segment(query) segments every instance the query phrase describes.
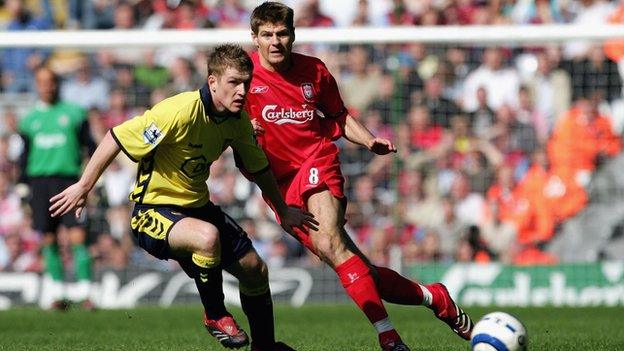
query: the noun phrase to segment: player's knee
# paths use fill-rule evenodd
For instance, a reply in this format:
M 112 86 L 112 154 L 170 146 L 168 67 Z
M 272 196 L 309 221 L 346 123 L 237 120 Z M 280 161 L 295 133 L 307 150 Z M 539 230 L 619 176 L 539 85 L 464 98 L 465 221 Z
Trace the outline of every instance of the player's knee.
M 324 261 L 329 263 L 333 263 L 335 261 L 341 250 L 340 249 L 341 246 L 339 242 L 332 237 L 328 235 L 323 235 L 312 240 L 313 245 L 320 258 Z
M 322 256 L 331 251 L 331 245 L 330 241 L 328 237 L 324 235 L 317 235 L 313 234 L 311 237 L 311 241 L 312 245 L 318 254 Z
M 219 252 L 220 250 L 219 232 L 213 227 L 207 226 L 199 229 L 198 242 L 198 251 L 205 254 L 214 254 Z
M 57 244 L 57 237 L 55 234 L 51 233 L 45 233 L 43 237 L 43 245 L 52 245 Z
M 245 276 L 244 281 L 246 286 L 253 288 L 264 286 L 268 283 L 268 268 L 265 262 L 259 257 L 257 259 L 253 260 L 249 265 L 245 267 Z

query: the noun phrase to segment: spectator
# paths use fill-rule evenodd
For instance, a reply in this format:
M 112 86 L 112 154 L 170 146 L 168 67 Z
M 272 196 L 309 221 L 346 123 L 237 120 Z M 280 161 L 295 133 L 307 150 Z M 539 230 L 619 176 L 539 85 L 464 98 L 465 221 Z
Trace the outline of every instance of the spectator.
M 115 23 L 115 2 L 104 0 L 95 0 L 91 1 L 76 1 L 83 7 L 79 8 L 83 14 L 82 25 L 84 29 L 110 29 L 114 27 Z
M 517 167 L 519 162 L 525 162 L 528 155 L 534 151 L 539 145 L 536 132 L 532 124 L 523 123 L 517 120 L 515 112 L 508 105 L 502 105 L 496 112 L 495 118 L 496 118 L 495 124 L 488 131 L 486 139 L 495 141 L 509 163 Z
M 474 135 L 481 138 L 485 138 L 492 127 L 494 123 L 495 119 L 494 112 L 487 104 L 487 90 L 483 87 L 479 87 L 477 90 L 477 109 L 469 114 L 471 128 Z
M 455 252 L 457 252 L 462 233 L 466 230 L 465 225 L 463 224 L 456 218 L 453 203 L 450 198 L 446 197 L 446 198 L 441 199 L 441 205 L 442 221 L 434 226 L 434 227 L 440 238 L 440 251 L 444 258 L 448 259 L 452 259 Z
M 0 237 L 0 271 L 27 272 L 39 271 L 41 268 L 41 264 L 36 250 L 31 249 L 18 233 L 12 233 L 4 237 Z
M 408 117 L 411 145 L 415 150 L 426 150 L 436 146 L 440 143 L 444 132 L 443 127 L 439 124 L 432 123 L 430 113 L 428 107 L 423 105 L 412 106 L 409 112 Z
M 554 0 L 538 0 L 534 1 L 518 1 L 513 7 L 511 14 L 511 19 L 518 24 L 542 24 L 563 23 L 564 19 L 561 12 L 561 2 Z
M 354 110 L 356 114 L 361 114 L 372 102 L 377 97 L 381 80 L 381 75 L 377 66 L 369 63 L 370 59 L 366 47 L 362 46 L 352 46 L 348 54 L 349 70 L 348 74 L 344 75 L 341 80 L 341 90 L 344 101 L 348 108 Z
M 516 114 L 516 119 L 521 125 L 532 126 L 532 128 L 535 132 L 538 139 L 538 143 L 541 145 L 545 144 L 548 137 L 548 127 L 546 119 L 535 107 L 528 90 L 527 86 L 522 86 L 518 92 L 519 96 L 518 99 L 519 105 Z M 526 141 L 531 143 L 531 140 Z
M 148 50 L 144 52 L 143 60 L 134 68 L 134 74 L 135 80 L 138 85 L 144 86 L 151 90 L 160 88 L 166 85 L 170 78 L 168 70 L 160 65 L 155 60 L 155 54 L 153 50 Z
M 90 109 L 88 112 L 88 117 L 91 135 L 96 143 L 100 142 L 108 130 L 104 116 L 102 111 L 97 109 Z
M 125 121 L 131 117 L 131 111 L 128 107 L 126 96 L 122 90 L 118 89 L 112 89 L 110 96 L 110 107 L 102 116 L 105 127 L 109 129 Z
M 197 2 L 186 0 L 182 0 L 176 8 L 174 14 L 173 18 L 174 20 L 171 27 L 178 30 L 185 30 L 196 29 L 201 26 L 200 22 L 200 18 L 198 18 Z
M 112 90 L 121 92 L 124 96 L 125 101 L 128 107 L 147 107 L 149 103 L 151 91 L 146 87 L 138 82 L 135 78 L 134 71 L 134 67 L 130 65 L 119 65 L 117 68 L 116 82 Z M 111 110 L 115 109 L 111 102 Z M 113 95 L 111 92 L 111 100 L 113 100 Z
M 107 202 L 107 212 L 106 216 L 109 224 L 111 236 L 120 241 L 127 235 L 129 235 L 127 223 L 129 223 L 131 210 L 129 204 L 128 195 L 131 191 L 134 181 L 136 172 L 132 167 L 122 160 L 114 160 L 103 175 L 104 190 Z
M 602 100 L 612 101 L 622 97 L 622 80 L 616 63 L 606 58 L 603 51 L 598 46 L 594 46 L 588 53 L 587 58 L 575 63 L 572 67 L 573 93 L 573 99 L 577 100 L 582 97 L 587 97 L 591 94 L 595 93 L 599 93 Z
M 553 217 L 553 221 L 558 224 L 575 215 L 584 208 L 588 200 L 588 196 L 584 188 L 578 184 L 572 175 L 563 173 L 557 174 L 551 169 L 546 152 L 542 149 L 537 149 L 532 156 L 532 165 L 520 183 L 519 187 L 526 197 L 532 201 L 544 203 Z
M 99 49 L 95 55 L 95 66 L 98 68 L 99 76 L 103 78 L 107 82 L 109 86 L 115 85 L 117 77 L 117 72 L 115 68 L 118 64 L 115 55 L 114 51 L 109 49 Z
M 619 153 L 621 149 L 621 143 L 620 138 L 613 134 L 610 119 L 599 114 L 596 102 L 583 98 L 575 102 L 573 108 L 564 114 L 559 120 L 554 129 L 552 137 L 548 144 L 548 156 L 553 169 L 556 173 L 564 176 L 571 175 L 582 185 L 587 185 L 590 175 L 598 163 Z
M 351 26 L 355 27 L 364 26 L 369 26 L 372 22 L 369 15 L 369 7 L 368 0 L 358 0 L 357 6 L 356 8 L 355 15 L 351 22 Z
M 491 109 L 496 110 L 504 104 L 506 104 L 513 108 L 517 107 L 517 93 L 519 88 L 520 82 L 518 74 L 513 68 L 503 68 L 503 60 L 501 48 L 489 47 L 484 50 L 482 64 L 468 75 L 465 82 L 463 99 L 462 104 L 464 110 L 468 112 L 473 112 L 478 108 L 477 91 L 480 87 L 484 87 L 487 93 L 488 105 Z
M 425 81 L 424 94 L 422 102 L 428 108 L 430 116 L 432 116 L 433 124 L 436 125 L 441 126 L 448 129 L 450 126 L 450 121 L 451 117 L 459 113 L 459 109 L 454 102 L 444 97 L 443 96 L 444 83 L 442 77 L 438 75 L 433 75 Z
M 10 234 L 19 234 L 24 215 L 21 206 L 21 199 L 11 186 L 10 179 L 6 173 L 0 170 L 0 237 L 6 236 Z
M 451 198 L 455 205 L 455 214 L 457 218 L 462 224 L 469 225 L 479 225 L 484 220 L 485 201 L 482 195 L 474 192 L 470 189 L 470 184 L 467 177 L 460 172 L 456 172 L 454 177 L 450 193 Z
M 0 152 L 0 158 L 11 163 L 17 164 L 24 148 L 24 144 L 23 139 L 19 136 L 18 127 L 18 118 L 13 106 L 7 106 L 4 111 L 4 129 L 8 144 L 7 146 L 6 155 L 4 155 L 4 152 Z M 15 173 L 10 175 L 11 182 L 16 181 L 19 174 Z
M 548 51 L 537 54 L 538 65 L 536 73 L 527 82 L 527 88 L 529 92 L 531 101 L 534 101 L 537 113 L 543 116 L 546 124 L 545 129 L 540 125 L 537 129 L 540 137 L 549 136 L 556 122 L 557 117 L 569 108 L 571 101 L 571 82 L 569 74 L 565 71 L 557 68 L 556 55 L 552 55 L 552 51 L 558 49 L 551 49 Z
M 384 74 L 381 78 L 377 97 L 372 102 L 369 108 L 379 112 L 383 123 L 390 124 L 396 120 L 401 111 L 396 107 L 395 102 L 397 91 L 395 87 L 395 81 L 393 76 L 389 74 Z
M 0 172 L 6 177 L 8 182 L 13 182 L 19 179 L 19 171 L 16 162 L 10 159 L 10 139 L 9 135 L 3 134 L 0 137 Z
M 129 2 L 121 1 L 114 9 L 114 25 L 112 29 L 117 30 L 131 30 L 136 28 L 136 15 L 135 10 Z M 129 64 L 134 64 L 140 61 L 142 57 L 142 50 L 131 48 L 121 48 L 113 50 L 115 59 L 118 63 Z
M 335 25 L 334 20 L 330 17 L 326 15 L 321 12 L 319 0 L 305 0 L 305 1 L 300 10 L 295 12 L 299 15 L 295 21 L 295 27 L 332 27 Z
M 516 234 L 522 224 L 521 217 L 526 214 L 529 206 L 529 200 L 517 185 L 514 176 L 514 169 L 508 165 L 503 165 L 496 170 L 496 180 L 487 191 L 487 200 L 488 210 L 490 218 L 486 221 L 482 235 L 488 246 L 499 257 L 506 262 L 510 262 L 513 256 L 512 249 L 516 238 Z
M 122 271 L 128 266 L 129 254 L 124 249 L 119 240 L 107 233 L 101 233 L 97 238 L 95 244 L 90 247 L 92 256 L 94 259 L 94 266 L 99 271 L 111 270 L 118 271 Z
M 94 108 L 105 109 L 108 107 L 109 92 L 109 86 L 105 79 L 98 76 L 94 76 L 90 65 L 88 57 L 83 57 L 79 62 L 76 68 L 74 78 L 61 84 L 61 99 L 74 103 L 86 109 Z
M 604 46 L 604 52 L 607 57 L 614 62 L 618 64 L 618 67 L 620 75 L 620 79 L 624 79 L 624 40 L 620 39 L 611 39 L 605 41 Z M 611 24 L 624 24 L 624 2 L 620 2 L 619 6 L 609 15 L 608 22 Z
M 14 93 L 30 92 L 34 91 L 34 87 L 33 83 L 34 79 L 33 70 L 44 62 L 49 55 L 47 50 L 31 48 L 4 48 L 0 54 L 0 58 L 2 78 L 2 87 L 5 92 Z M 29 11 L 25 7 L 22 0 L 6 0 L 5 7 L 10 16 L 10 20 L 6 29 L 7 31 L 44 30 L 51 29 L 52 25 L 52 21 L 49 15 L 40 17 L 36 17 Z
M 240 0 L 220 0 L 216 6 L 210 11 L 209 17 L 212 23 L 214 23 L 221 28 L 226 28 L 245 27 L 248 25 L 250 18 L 250 12 L 242 5 Z
M 573 24 L 586 25 L 605 24 L 613 10 L 613 3 L 605 0 L 583 0 L 577 2 L 574 7 L 569 7 L 574 10 L 572 21 Z M 564 56 L 567 58 L 577 60 L 582 60 L 591 51 L 591 43 L 586 41 L 571 41 L 564 45 Z
M 388 13 L 387 18 L 387 22 L 391 25 L 413 25 L 414 23 L 413 15 L 409 12 L 405 4 L 404 0 L 393 0 L 393 6 L 392 10 Z
M 194 71 L 190 61 L 182 57 L 178 57 L 174 59 L 169 67 L 169 74 L 172 79 L 169 85 L 169 90 L 175 93 L 191 90 L 195 90 L 199 88 L 203 82 L 202 78 L 197 76 Z

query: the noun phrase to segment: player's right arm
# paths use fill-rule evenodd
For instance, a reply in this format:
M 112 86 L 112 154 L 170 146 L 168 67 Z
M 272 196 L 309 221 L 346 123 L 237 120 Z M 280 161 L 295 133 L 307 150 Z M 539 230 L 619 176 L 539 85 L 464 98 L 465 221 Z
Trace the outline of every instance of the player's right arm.
M 87 196 L 103 172 L 118 154 L 120 150 L 119 145 L 115 142 L 109 130 L 100 144 L 96 149 L 89 161 L 79 181 L 70 186 L 62 192 L 56 195 L 50 199 L 51 204 L 50 211 L 52 217 L 61 216 L 76 208 L 76 217 L 79 217 L 86 202 Z
M 50 211 L 53 217 L 63 215 L 76 208 L 76 216 L 80 215 L 85 204 L 87 196 L 103 172 L 121 150 L 132 160 L 137 162 L 159 145 L 170 142 L 175 136 L 178 130 L 177 126 L 181 119 L 178 113 L 178 99 L 170 98 L 154 106 L 151 110 L 147 110 L 144 114 L 133 118 L 111 129 L 104 138 L 89 161 L 80 180 L 63 191 L 50 199 L 51 204 Z

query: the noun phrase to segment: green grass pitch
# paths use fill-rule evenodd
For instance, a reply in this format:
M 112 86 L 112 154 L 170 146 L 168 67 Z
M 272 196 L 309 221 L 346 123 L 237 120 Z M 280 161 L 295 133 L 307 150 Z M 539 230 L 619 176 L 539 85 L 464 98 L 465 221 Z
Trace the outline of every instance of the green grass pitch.
M 146 307 L 129 310 L 103 310 L 92 312 L 73 310 L 66 312 L 41 311 L 33 308 L 18 308 L 0 312 L 0 350 L 224 350 L 205 331 L 201 322 L 200 305 L 169 308 Z M 535 351 L 576 350 L 624 350 L 624 311 L 621 307 L 613 308 L 504 308 L 471 308 L 467 310 L 475 320 L 490 311 L 503 310 L 514 314 L 524 322 L 529 332 L 529 350 Z M 349 351 L 379 350 L 373 329 L 355 307 L 350 305 L 314 305 L 296 309 L 285 306 L 276 306 L 277 337 L 300 351 L 322 350 Z M 438 351 L 469 350 L 469 345 L 454 335 L 447 326 L 436 320 L 428 310 L 420 307 L 389 306 L 392 321 L 413 351 L 419 350 Z M 248 330 L 246 322 L 240 309 L 230 308 L 238 321 Z

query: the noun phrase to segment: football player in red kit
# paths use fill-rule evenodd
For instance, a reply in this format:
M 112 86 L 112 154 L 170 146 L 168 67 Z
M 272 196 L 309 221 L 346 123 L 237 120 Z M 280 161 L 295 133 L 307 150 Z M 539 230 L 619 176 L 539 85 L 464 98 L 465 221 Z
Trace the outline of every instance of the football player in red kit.
M 287 204 L 309 210 L 320 223 L 318 231 L 296 231 L 297 239 L 335 270 L 346 291 L 375 327 L 382 350 L 409 350 L 391 323 L 381 299 L 392 303 L 427 306 L 456 333 L 464 339 L 469 340 L 473 324 L 469 317 L 454 302 L 443 284 L 420 285 L 387 268 L 373 266 L 348 237 L 343 227 L 346 199 L 343 190 L 344 181 L 339 164 L 338 147 L 332 142 L 341 137 L 365 147 L 375 154 L 384 155 L 397 151 L 392 142 L 383 138 L 377 138 L 348 113 L 340 96 L 336 82 L 322 61 L 317 58 L 291 52 L 295 36 L 292 9 L 282 3 L 266 2 L 254 9 L 251 18 L 252 39 L 259 51 L 251 56 L 254 63 L 253 78 L 245 107 L 254 125 L 258 141 L 266 154 Z

